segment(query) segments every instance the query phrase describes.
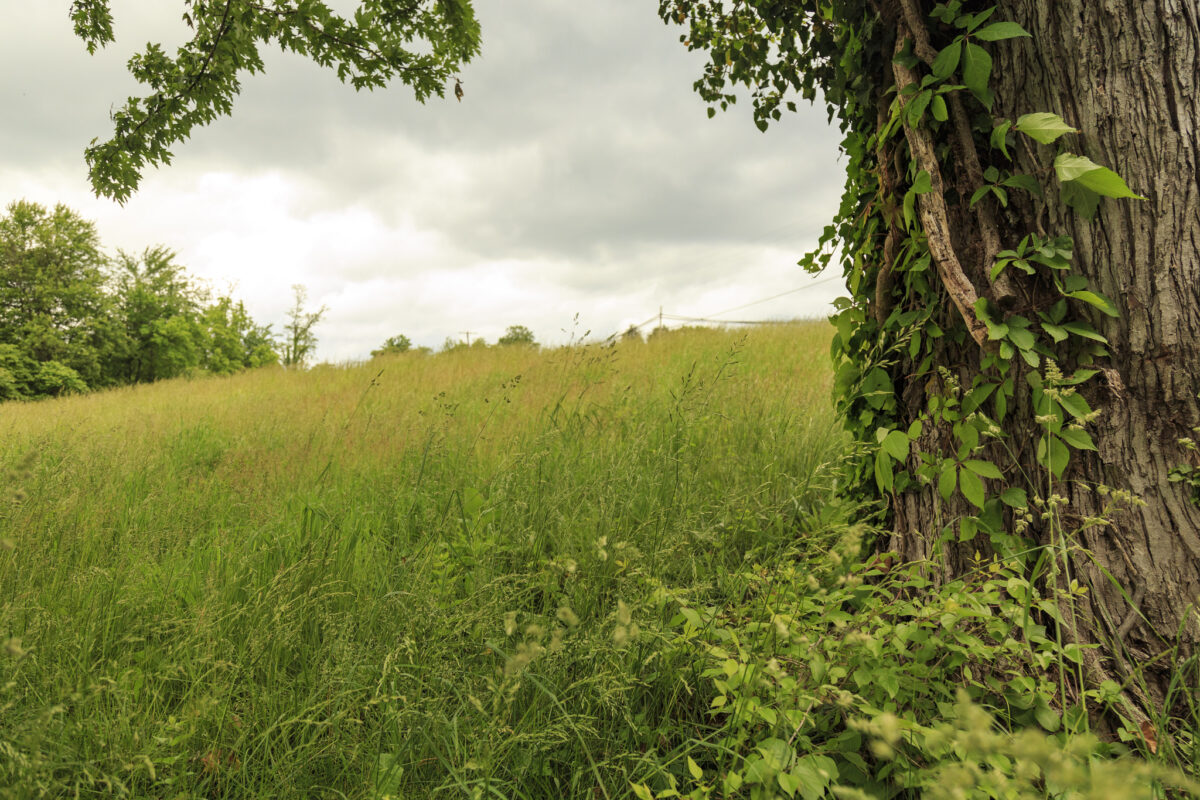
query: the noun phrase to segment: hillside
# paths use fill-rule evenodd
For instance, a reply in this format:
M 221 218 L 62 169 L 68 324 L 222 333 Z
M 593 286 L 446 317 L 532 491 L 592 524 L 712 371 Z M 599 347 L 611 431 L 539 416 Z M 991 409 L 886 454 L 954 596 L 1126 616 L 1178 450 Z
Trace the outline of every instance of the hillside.
M 747 331 L 687 331 L 609 347 L 475 349 L 435 356 L 399 355 L 347 368 L 263 369 L 225 378 L 179 381 L 0 408 L 0 463 L 11 473 L 0 528 L 0 632 L 12 656 L 0 663 L 0 784 L 15 798 L 32 786 L 49 796 L 365 797 L 398 796 L 617 797 L 673 748 L 698 734 L 707 700 L 692 667 L 660 646 L 658 631 L 685 602 L 720 603 L 744 596 L 754 567 L 795 545 L 802 525 L 815 526 L 840 444 L 828 403 L 828 326 L 818 323 L 768 326 Z

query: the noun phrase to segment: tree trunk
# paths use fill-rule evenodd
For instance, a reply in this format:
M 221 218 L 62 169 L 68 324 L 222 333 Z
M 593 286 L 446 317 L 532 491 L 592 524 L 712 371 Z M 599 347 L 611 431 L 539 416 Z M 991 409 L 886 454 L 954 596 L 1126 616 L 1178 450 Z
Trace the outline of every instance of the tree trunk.
M 1048 171 L 1056 146 L 1022 145 L 1014 152 L 1015 171 L 1037 175 L 1047 190 L 1045 203 L 1015 198 L 1008 209 L 995 208 L 1006 249 L 1030 231 L 1074 237 L 1074 269 L 1118 304 L 1119 319 L 1095 314 L 1091 322 L 1111 343 L 1103 372 L 1080 390 L 1101 416 L 1089 426 L 1099 452 L 1072 451 L 1070 468 L 1052 490 L 1068 499 L 1068 530 L 1101 511 L 1108 498 L 1088 489 L 1102 485 L 1131 492 L 1146 503 L 1118 512 L 1108 526 L 1085 527 L 1077 541 L 1095 556 L 1075 555 L 1070 569 L 1090 589 L 1079 617 L 1086 634 L 1106 643 L 1105 660 L 1092 660 L 1093 671 L 1126 674 L 1128 658 L 1143 664 L 1179 643 L 1178 657 L 1189 655 L 1200 640 L 1200 510 L 1191 484 L 1169 480 L 1178 465 L 1200 466 L 1188 443 L 1200 425 L 1200 141 L 1196 125 L 1200 117 L 1200 4 L 1195 0 L 1002 0 L 994 18 L 1018 22 L 1033 36 L 992 44 L 996 119 L 1014 119 L 1025 113 L 1051 110 L 1082 132 L 1060 140 L 1065 148 L 1115 170 L 1146 200 L 1103 200 L 1092 223 L 1064 206 Z M 938 530 L 962 508 L 946 507 L 933 486 L 927 486 L 895 496 L 893 548 L 910 559 L 930 556 Z M 970 264 L 982 234 L 959 189 L 947 185 L 956 251 Z M 1037 434 L 1026 399 L 1021 413 L 1011 413 L 1004 426 L 1021 465 L 1032 474 L 1039 472 L 1034 452 Z M 903 427 L 924 409 L 928 388 L 902 385 L 912 362 L 893 367 Z M 949 544 L 948 572 L 963 572 L 980 544 Z M 965 375 L 978 368 L 979 352 L 953 355 Z M 994 293 L 981 269 L 966 270 L 980 295 Z M 1016 310 L 1033 317 L 1039 301 L 1026 294 Z M 1029 392 L 1017 385 L 1014 405 Z M 969 338 L 957 346 L 964 351 L 975 348 Z M 1169 671 L 1173 658 L 1156 662 Z M 1117 590 L 1103 568 L 1125 589 Z

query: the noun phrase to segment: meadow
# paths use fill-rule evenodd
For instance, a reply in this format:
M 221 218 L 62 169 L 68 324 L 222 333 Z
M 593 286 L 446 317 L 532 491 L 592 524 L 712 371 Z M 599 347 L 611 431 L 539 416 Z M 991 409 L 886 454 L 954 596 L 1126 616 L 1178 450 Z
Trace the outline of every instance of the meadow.
M 355 366 L 292 371 L 272 367 L 228 377 L 170 381 L 90 395 L 0 407 L 0 461 L 7 473 L 0 512 L 0 687 L 0 797 L 625 797 L 635 783 L 670 769 L 685 775 L 685 743 L 704 737 L 713 690 L 701 676 L 694 651 L 665 647 L 664 628 L 682 609 L 744 602 L 764 565 L 837 526 L 826 503 L 842 441 L 829 407 L 828 325 L 808 322 L 735 331 L 693 330 L 605 347 L 471 349 L 434 356 L 402 354 Z
M 1139 719 L 1124 701 L 1130 685 L 1086 682 L 1080 645 L 1066 644 L 1054 620 L 1075 591 L 1032 580 L 1020 564 L 985 559 L 960 580 L 936 580 L 937 562 L 901 564 L 873 555 L 878 536 L 838 484 L 848 447 L 830 407 L 829 326 L 799 322 L 735 331 L 691 329 L 608 346 L 465 348 L 433 356 L 407 352 L 347 367 L 266 368 L 226 377 L 168 381 L 84 396 L 0 406 L 0 730 L 0 798 L 414 798 L 784 800 L 825 798 L 1155 798 L 1200 796 L 1192 775 L 1200 758 L 1194 657 L 1184 662 L 1158 716 Z

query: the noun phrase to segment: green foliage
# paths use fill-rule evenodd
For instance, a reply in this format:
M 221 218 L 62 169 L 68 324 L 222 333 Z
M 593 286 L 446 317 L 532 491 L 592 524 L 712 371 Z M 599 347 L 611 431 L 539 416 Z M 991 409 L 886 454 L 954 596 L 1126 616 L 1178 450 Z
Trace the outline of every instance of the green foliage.
M 192 35 L 171 57 L 160 44 L 150 43 L 129 61 L 130 74 L 147 89 L 144 97 L 133 97 L 111 115 L 115 130 L 111 139 L 88 146 L 86 155 L 94 192 L 124 202 L 137 187 L 145 167 L 170 163 L 173 147 L 189 137 L 194 129 L 230 113 L 244 75 L 263 71 L 262 46 L 277 46 L 335 70 L 339 79 L 359 90 L 381 88 L 397 80 L 411 87 L 418 102 L 444 93 L 446 84 L 460 65 L 479 52 L 479 29 L 469 0 L 367 0 L 357 4 L 352 16 L 342 16 L 321 0 L 286 0 L 265 4 L 240 0 L 219 3 L 188 2 L 182 16 Z M 91 52 L 114 41 L 113 21 L 108 0 L 82 0 L 73 4 L 71 15 L 77 32 Z
M 717 607 L 680 613 L 679 626 L 708 649 L 716 715 L 729 714 L 718 733 L 695 741 L 687 763 L 632 790 L 639 796 L 822 796 L 837 781 L 841 797 L 890 796 L 894 791 L 947 796 L 1162 796 L 1162 782 L 1185 785 L 1179 777 L 1137 762 L 1108 760 L 1121 750 L 1090 735 L 1088 713 L 1119 719 L 1128 741 L 1151 740 L 1118 705 L 1137 693 L 1111 682 L 1086 681 L 1078 632 L 1098 625 L 1074 610 L 1088 589 L 1069 577 L 1079 561 L 1107 568 L 1071 541 L 1063 480 L 1077 498 L 1088 490 L 1076 466 L 1080 453 L 1097 449 L 1088 427 L 1098 415 L 1087 400 L 1109 348 L 1096 320 L 1118 315 L 1118 306 L 1075 269 L 1072 239 L 1041 230 L 1041 206 L 1056 202 L 1092 219 L 1103 199 L 1142 199 L 1115 172 L 1067 149 L 1076 130 L 1056 114 L 1034 111 L 1012 119 L 997 119 L 993 49 L 1030 34 L 989 7 L 954 0 L 936 5 L 835 0 L 811 6 L 754 1 L 733 4 L 662 0 L 661 17 L 688 26 L 680 41 L 710 56 L 697 92 L 723 109 L 748 88 L 756 122 L 764 131 L 794 93 L 812 101 L 821 95 L 843 130 L 848 173 L 841 207 L 818 249 L 800 263 L 816 271 L 840 255 L 850 297 L 839 300 L 834 318 L 835 404 L 855 443 L 845 494 L 887 521 L 892 507 L 905 509 L 897 546 L 930 560 L 889 574 L 840 575 L 849 585 L 796 587 L 811 565 L 780 581 L 795 594 L 773 588 L 753 626 Z M 1035 165 L 1032 175 L 1015 172 L 1011 162 L 1017 144 Z M 915 658 L 906 637 L 932 613 Z M 972 570 L 964 565 L 976 547 L 988 556 Z M 953 697 L 954 685 L 964 685 L 970 706 Z M 1188 680 L 1191 668 L 1182 663 L 1172 683 Z M 1194 741 L 1195 714 L 1179 738 Z M 1181 464 L 1174 479 L 1192 478 Z M 1086 516 L 1084 528 L 1106 524 Z M 1101 653 L 1121 645 L 1105 639 Z
M 1010 140 L 1023 135 L 1028 147 L 1059 146 L 1063 136 L 1078 132 L 1054 113 L 1032 111 L 1013 121 L 992 118 L 994 63 L 988 49 L 1030 34 L 1011 21 L 995 19 L 996 6 L 981 8 L 955 0 L 937 5 L 926 20 L 914 15 L 921 3 L 893 4 L 890 15 L 862 0 L 836 0 L 811 8 L 765 2 L 711 4 L 682 0 L 662 0 L 659 13 L 665 21 L 688 25 L 681 39 L 689 49 L 707 50 L 711 59 L 696 87 L 702 98 L 723 108 L 737 100 L 733 87 L 749 88 L 756 120 L 764 130 L 793 92 L 812 101 L 821 95 L 846 134 L 847 182 L 842 205 L 819 250 L 800 262 L 810 269 L 823 268 L 840 249 L 850 297 L 838 300 L 834 322 L 835 400 L 847 427 L 861 447 L 850 480 L 851 495 L 888 504 L 905 493 L 936 490 L 950 511 L 959 497 L 979 513 L 966 528 L 983 530 L 1001 552 L 1010 547 L 1004 493 L 1039 489 L 1041 477 L 1014 460 L 1010 432 L 1042 427 L 1035 460 L 1054 480 L 1063 477 L 1073 449 L 1096 449 L 1085 427 L 1093 415 L 1076 388 L 1097 373 L 1093 363 L 1107 355 L 1106 341 L 1088 319 L 1089 310 L 1115 317 L 1118 307 L 1073 269 L 1071 239 L 1021 230 L 1007 250 L 1002 242 L 987 254 L 991 285 L 947 284 L 945 276 L 963 268 L 946 260 L 955 243 L 945 240 L 936 254 L 930 239 L 946 234 L 923 228 L 926 217 L 949 214 L 965 238 L 1004 234 L 987 199 L 1008 208 L 1012 191 L 1026 192 L 1043 201 L 1039 177 L 1011 172 Z M 1082 156 L 1062 151 L 1043 170 L 1058 177 L 1060 201 L 1092 216 L 1101 198 L 1139 198 L 1116 174 Z M 956 192 L 939 175 L 974 171 L 979 182 L 949 210 L 942 198 Z M 1015 309 L 1016 292 L 1002 297 L 1000 284 L 1023 280 L 1032 303 Z M 902 387 L 924 386 L 925 404 L 900 397 Z M 975 153 L 963 156 L 962 130 L 974 136 Z M 1061 363 L 1075 377 L 1065 383 L 1057 372 Z
M 36 204 L 22 201 L 9 205 L 7 216 L 0 218 L 0 401 L 74 393 L 114 385 L 159 380 L 202 370 L 224 374 L 277 361 L 271 328 L 255 324 L 241 303 L 223 296 L 210 303 L 208 295 L 175 260 L 174 252 L 160 246 L 146 249 L 139 257 L 122 252 L 113 260 L 103 253 L 94 225 L 61 205 L 50 211 Z
M 512 325 L 507 327 L 505 333 L 498 339 L 497 344 L 502 346 L 513 345 L 536 346 L 537 343 L 533 333 L 530 329 L 522 325 Z
M 104 367 L 114 337 L 112 303 L 105 291 L 105 260 L 94 225 L 61 204 L 50 210 L 33 202 L 19 201 L 10 204 L 0 222 L 0 342 L 17 347 L 24 365 L 16 370 L 5 383 L 25 395 L 41 393 L 40 386 L 102 386 L 112 382 Z M 33 378 L 42 363 L 57 362 L 42 379 Z
M 123 252 L 118 254 L 113 284 L 120 317 L 125 333 L 118 358 L 120 375 L 125 382 L 145 382 L 181 376 L 200 364 L 204 332 L 201 322 L 202 294 L 175 259 L 175 253 L 161 246 L 147 249 L 139 258 Z
M 864 564 L 857 558 L 862 531 L 833 529 L 820 557 L 806 544 L 782 562 L 756 568 L 747 603 L 734 607 L 696 606 L 684 598 L 671 598 L 676 612 L 662 632 L 677 650 L 695 654 L 710 727 L 632 784 L 637 797 L 866 798 L 902 796 L 995 798 L 1082 797 L 1159 798 L 1167 786 L 1194 793 L 1200 786 L 1166 766 L 1142 760 L 1134 748 L 1100 740 L 1089 728 L 1092 717 L 1106 708 L 1120 718 L 1124 711 L 1118 685 L 1084 688 L 1072 685 L 1083 652 L 1076 644 L 1063 648 L 1052 627 L 1075 590 L 1047 592 L 1025 576 L 1019 562 L 977 561 L 969 576 L 943 584 L 935 580 L 933 563 L 897 565 L 891 555 Z M 1143 733 L 1126 718 L 1121 735 L 1129 742 L 1143 742 Z
M 204 331 L 204 350 L 200 363 L 202 369 L 215 374 L 228 374 L 247 368 L 253 368 L 278 363 L 279 357 L 276 351 L 276 342 L 270 325 L 262 326 L 255 323 L 241 301 L 235 301 L 227 296 L 222 296 L 204 310 L 201 321 Z
M 316 349 L 317 339 L 313 329 L 321 321 L 328 309 L 325 305 L 314 311 L 306 311 L 307 291 L 303 285 L 297 284 L 293 286 L 294 300 L 292 308 L 288 310 L 287 321 L 283 327 L 282 362 L 285 366 L 304 366 Z
M 404 333 L 388 338 L 381 347 L 371 351 L 371 357 L 377 357 L 383 355 L 408 352 L 412 347 L 412 342 Z

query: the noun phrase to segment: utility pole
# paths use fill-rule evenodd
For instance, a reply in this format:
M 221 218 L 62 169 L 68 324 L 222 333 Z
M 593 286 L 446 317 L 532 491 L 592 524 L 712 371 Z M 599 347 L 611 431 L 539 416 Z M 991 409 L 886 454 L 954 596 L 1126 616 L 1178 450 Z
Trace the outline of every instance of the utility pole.
M 459 333 L 463 333 L 466 337 L 466 345 L 470 347 L 470 336 L 473 332 L 469 331 L 464 331 Z
M 659 317 L 658 327 L 660 330 L 663 326 L 663 308 L 660 304 Z

